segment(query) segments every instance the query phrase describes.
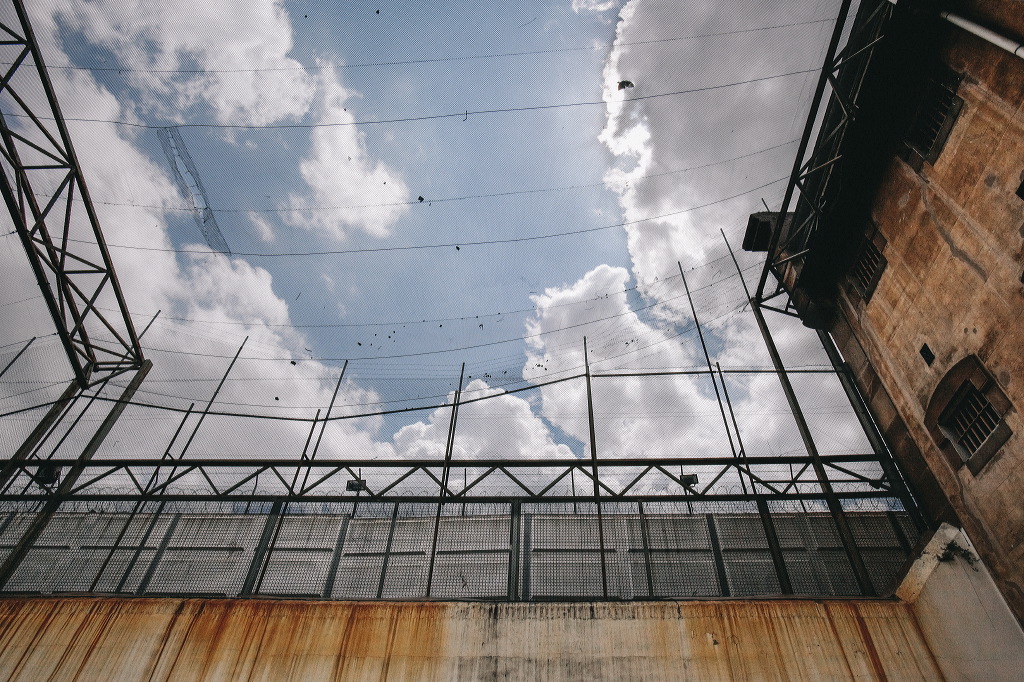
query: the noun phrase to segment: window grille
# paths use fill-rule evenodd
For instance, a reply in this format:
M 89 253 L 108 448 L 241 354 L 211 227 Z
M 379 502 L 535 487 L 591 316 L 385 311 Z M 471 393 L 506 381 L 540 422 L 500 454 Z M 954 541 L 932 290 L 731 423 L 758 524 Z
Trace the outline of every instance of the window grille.
M 960 75 L 943 66 L 941 73 L 929 79 L 925 89 L 915 118 L 905 139 L 908 145 L 919 154 L 927 162 L 934 163 L 939 156 L 964 102 L 956 93 L 961 79 Z
M 887 260 L 882 252 L 887 242 L 874 225 L 864 237 L 859 254 L 850 272 L 850 276 L 853 286 L 865 302 L 869 301 L 887 264 Z
M 958 450 L 965 461 L 978 452 L 990 435 L 995 431 L 1001 420 L 1000 415 L 981 391 L 968 381 L 962 385 L 948 409 L 948 413 L 939 424 L 948 429 Z

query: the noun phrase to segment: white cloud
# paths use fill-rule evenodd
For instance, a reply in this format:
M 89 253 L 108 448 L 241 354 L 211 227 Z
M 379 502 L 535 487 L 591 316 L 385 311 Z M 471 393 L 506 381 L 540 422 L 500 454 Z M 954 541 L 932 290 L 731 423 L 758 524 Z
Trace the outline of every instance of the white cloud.
M 265 243 L 269 243 L 275 241 L 275 234 L 273 228 L 267 219 L 258 213 L 250 211 L 248 216 L 260 239 Z
M 56 13 L 74 28 L 82 30 L 91 42 L 114 52 L 140 93 L 139 104 L 170 120 L 183 121 L 184 113 L 199 101 L 210 104 L 219 122 L 259 125 L 305 114 L 312 98 L 315 84 L 299 62 L 287 56 L 292 48 L 292 27 L 283 3 L 275 0 L 237 0 L 197 3 L 98 0 L 59 8 Z M 39 5 L 33 18 L 48 19 Z M 171 74 L 175 70 L 191 71 Z
M 572 7 L 575 12 L 588 11 L 598 13 L 604 12 L 614 8 L 618 5 L 618 0 L 572 0 Z
M 761 196 L 770 200 L 784 188 L 783 182 L 696 212 L 683 212 L 763 185 L 787 174 L 794 148 L 790 147 L 691 172 L 680 171 L 736 157 L 786 142 L 797 134 L 807 101 L 801 94 L 816 74 L 803 74 L 713 90 L 645 99 L 651 96 L 740 82 L 818 67 L 828 23 L 721 35 L 708 35 L 756 27 L 766 14 L 758 0 L 746 0 L 724 11 L 716 4 L 686 6 L 665 0 L 632 0 L 621 10 L 616 41 L 604 69 L 604 97 L 609 115 L 600 139 L 618 160 L 606 176 L 606 184 L 618 193 L 625 220 L 634 274 L 642 283 L 670 272 L 677 258 L 685 264 L 705 261 L 714 245 L 720 245 L 719 227 L 736 236 L 750 212 L 759 210 Z M 816 4 L 808 2 L 787 7 L 786 19 L 795 22 L 815 17 Z M 620 80 L 631 80 L 636 87 L 618 90 Z
M 352 230 L 360 230 L 377 237 L 388 236 L 392 227 L 408 210 L 409 192 L 400 174 L 380 161 L 374 160 L 367 151 L 365 139 L 357 126 L 349 125 L 356 119 L 344 104 L 354 95 L 342 86 L 334 69 L 324 67 L 321 82 L 318 121 L 342 124 L 317 128 L 312 131 L 310 154 L 300 165 L 301 174 L 312 195 L 291 194 L 286 207 L 293 210 L 284 214 L 289 224 L 326 234 L 337 240 L 344 240 Z M 335 207 L 342 210 L 305 210 L 311 206 Z
M 457 436 L 453 445 L 453 458 L 461 460 L 484 459 L 571 459 L 574 455 L 567 445 L 555 443 L 547 426 L 533 411 L 527 400 L 491 387 L 483 379 L 473 379 L 464 387 L 462 400 L 488 398 L 460 406 L 458 417 Z M 432 412 L 426 422 L 418 422 L 403 428 L 394 435 L 396 450 L 403 457 L 444 459 L 451 408 L 439 408 Z M 450 393 L 448 402 L 453 401 Z

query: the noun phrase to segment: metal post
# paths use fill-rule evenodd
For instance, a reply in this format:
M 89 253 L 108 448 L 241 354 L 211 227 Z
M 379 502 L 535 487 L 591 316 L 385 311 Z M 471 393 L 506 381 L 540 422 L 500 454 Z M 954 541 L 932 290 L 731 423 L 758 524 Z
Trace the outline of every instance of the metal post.
M 751 493 L 757 494 L 755 479 L 751 471 L 747 462 L 747 456 L 731 401 L 724 376 L 719 363 L 715 362 L 719 378 L 721 382 L 723 393 L 737 438 L 737 444 L 739 448 L 739 457 L 746 465 L 746 476 L 750 479 Z M 743 482 L 742 472 L 739 479 Z M 744 485 L 744 493 L 746 493 L 746 488 Z
M 17 471 L 17 463 L 28 458 L 35 450 L 49 435 L 58 423 L 63 419 L 63 415 L 77 400 L 80 395 L 80 389 L 77 381 L 73 380 L 61 396 L 57 399 L 19 448 L 4 464 L 3 468 L 0 472 L 0 489 L 4 489 Z
M 603 519 L 600 496 L 599 474 L 598 459 L 596 447 L 596 439 L 591 378 L 587 340 L 585 336 L 583 340 L 589 424 L 590 445 L 594 495 L 597 512 L 599 543 L 601 563 L 602 593 L 604 598 L 608 599 L 608 586 Z
M 152 361 L 146 360 L 121 395 L 68 473 L 27 529 L 16 545 L 0 566 L 0 590 L 6 585 L 35 541 L 45 528 L 60 504 L 62 497 L 71 492 L 84 470 L 83 463 L 91 460 L 152 367 Z
M 0 372 L 0 379 L 29 347 L 35 341 L 37 337 L 32 337 L 18 352 L 8 363 Z
M 756 499 L 759 514 L 763 525 L 769 550 L 779 583 L 782 594 L 787 595 L 792 594 L 793 590 L 779 540 L 767 502 L 762 496 Z
M 890 484 L 919 531 L 923 530 L 927 527 L 927 523 L 910 492 L 909 487 L 898 468 L 895 459 L 869 409 L 866 401 L 854 379 L 851 367 L 842 358 L 830 333 L 818 330 L 818 335 L 855 413 Z
M 875 596 L 875 591 L 840 502 L 835 495 L 816 446 L 781 358 L 757 300 L 751 296 L 750 301 L 752 311 L 781 385 L 818 482 L 855 575 L 859 587 L 865 596 Z M 745 290 L 749 293 L 744 278 L 730 246 L 729 250 Z
M 726 597 L 731 595 L 727 574 L 724 563 L 724 559 L 715 521 L 714 515 L 709 513 L 705 515 L 712 552 L 720 587 L 721 596 Z
M 510 505 L 510 522 L 508 575 L 507 596 L 510 601 L 516 601 L 520 599 L 519 587 L 520 541 L 521 502 L 513 501 Z
M 349 524 L 352 518 L 350 515 L 344 515 L 342 519 L 334 548 L 328 573 L 326 578 L 324 590 L 322 595 L 324 599 L 328 599 L 332 598 L 336 581 L 337 574 L 343 554 L 344 546 L 345 541 Z
M 141 595 L 146 592 L 156 570 L 159 565 L 174 534 L 181 517 L 181 513 L 175 513 L 163 537 L 160 545 L 149 565 L 145 574 L 136 591 L 136 595 Z M 124 579 L 121 584 L 119 591 L 123 586 Z M 124 580 L 128 579 L 126 574 Z
M 344 364 L 335 387 L 333 394 L 323 421 L 322 425 L 312 452 L 309 458 L 315 459 L 317 453 L 327 425 L 330 419 L 331 413 L 335 404 L 337 396 L 347 368 L 348 360 L 345 360 Z
M 183 447 L 179 457 L 183 458 L 201 426 L 234 365 L 243 349 L 249 337 L 246 336 L 230 363 L 206 406 L 200 416 L 189 438 Z
M 706 342 L 705 341 L 688 284 L 680 262 L 676 261 L 689 303 L 707 366 L 709 375 L 713 385 L 724 426 L 733 456 L 738 459 L 737 451 L 733 441 L 730 429 L 715 376 Z M 739 477 L 744 493 L 748 492 L 741 473 Z
M 381 567 L 381 572 L 376 597 L 378 599 L 382 598 L 390 556 L 399 507 L 399 503 L 395 502 L 394 506 Z
M 426 592 L 426 597 L 431 597 L 432 583 L 434 571 L 441 513 L 443 506 L 443 500 L 447 495 L 451 461 L 461 393 L 465 371 L 465 363 L 462 363 L 458 387 L 453 396 L 453 402 L 446 447 L 437 511 L 435 516 L 432 541 L 428 565 Z
M 644 555 L 646 577 L 649 597 L 655 597 L 654 589 L 653 572 L 648 528 L 642 500 L 638 501 L 639 521 L 641 532 L 641 537 Z
M 139 542 L 131 559 L 128 563 L 115 590 L 118 593 L 122 592 L 144 549 L 156 525 L 161 518 L 161 514 L 166 504 L 165 502 L 160 502 L 153 514 L 151 521 Z
M 269 558 L 269 547 L 281 514 L 282 502 L 278 500 L 273 503 L 264 525 L 260 538 L 254 552 L 253 557 L 239 596 L 244 597 L 251 596 L 254 590 L 258 588 L 258 582 L 261 582 L 265 560 Z

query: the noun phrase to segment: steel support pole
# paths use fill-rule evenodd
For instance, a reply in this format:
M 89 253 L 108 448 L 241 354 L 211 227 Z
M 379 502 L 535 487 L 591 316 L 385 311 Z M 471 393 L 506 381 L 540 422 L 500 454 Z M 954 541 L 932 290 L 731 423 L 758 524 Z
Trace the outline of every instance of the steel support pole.
M 757 506 L 759 515 L 762 521 L 770 554 L 778 579 L 782 594 L 787 595 L 793 594 L 793 589 L 779 540 L 769 508 L 765 499 L 762 497 L 757 499 Z
M 270 555 L 272 540 L 276 540 L 276 534 L 280 522 L 283 503 L 279 500 L 274 502 L 264 524 L 264 525 L 239 596 L 244 597 L 250 596 L 261 587 L 265 567 Z
M 593 486 L 597 514 L 600 556 L 601 562 L 602 593 L 604 598 L 608 598 L 608 585 L 606 559 L 606 552 L 602 510 L 600 497 L 599 472 L 598 458 L 596 446 L 596 433 L 593 402 L 591 375 L 589 364 L 589 355 L 586 336 L 583 341 L 588 414 L 591 459 L 592 466 Z
M 734 443 L 718 386 L 706 342 L 702 331 L 688 284 L 680 262 L 676 261 L 681 276 L 701 345 L 708 370 L 708 374 L 711 379 L 730 447 L 734 457 L 738 460 L 739 456 Z M 743 491 L 747 492 L 745 482 L 742 475 L 738 472 Z
M 641 533 L 641 537 L 644 556 L 645 569 L 648 592 L 648 597 L 655 597 L 651 549 L 650 545 L 649 532 L 643 502 L 639 500 L 638 504 L 638 517 Z
M 922 531 L 927 527 L 927 523 L 910 492 L 909 487 L 898 468 L 893 456 L 872 415 L 865 399 L 854 379 L 852 369 L 843 359 L 831 335 L 818 329 L 818 335 L 840 382 L 881 466 L 886 477 L 918 530 Z
M 382 561 L 381 572 L 376 597 L 378 599 L 382 598 L 383 593 L 386 582 L 386 575 L 390 561 L 390 557 L 399 508 L 399 503 L 395 502 L 393 506 L 393 512 L 391 518 L 384 554 Z
M 865 596 L 875 596 L 875 591 L 842 507 L 832 487 L 793 388 L 758 301 L 750 293 L 735 255 L 723 231 L 722 234 L 750 303 L 752 311 L 784 393 L 823 495 L 835 523 L 845 551 L 848 557 L 859 587 Z
M 73 490 L 85 468 L 83 464 L 89 461 L 98 450 L 152 367 L 152 361 L 146 360 L 123 391 L 121 395 L 68 473 L 33 521 L 0 566 L 0 590 L 5 587 L 36 539 L 44 530 L 60 504 L 60 498 Z
M 510 601 L 518 601 L 520 597 L 519 585 L 520 581 L 520 558 L 521 554 L 520 539 L 521 509 L 521 502 L 515 501 L 510 503 L 509 532 L 509 554 L 507 596 Z
M 820 488 L 834 520 L 841 540 L 862 593 L 866 596 L 875 596 L 875 591 L 857 546 L 844 511 L 832 487 L 800 405 L 772 336 L 757 300 L 751 299 L 751 308 L 785 395 L 805 449 L 808 454 Z
M 324 599 L 330 599 L 333 595 L 336 583 L 337 573 L 343 556 L 345 540 L 347 536 L 347 532 L 352 516 L 348 515 L 342 516 L 339 529 L 333 551 L 331 561 L 325 581 L 324 591 L 322 595 Z
M 458 387 L 453 396 L 453 402 L 448 434 L 438 502 L 435 518 L 428 567 L 426 590 L 426 597 L 431 597 L 432 583 L 435 565 L 440 519 L 443 507 L 443 501 L 448 495 L 448 485 L 450 470 L 450 466 L 453 450 L 461 393 L 465 372 L 465 363 L 462 363 Z
M 73 379 L 61 396 L 57 399 L 19 448 L 5 463 L 0 473 L 0 490 L 4 489 L 15 474 L 18 468 L 18 462 L 26 460 L 49 434 L 65 412 L 78 398 L 81 390 L 77 381 Z

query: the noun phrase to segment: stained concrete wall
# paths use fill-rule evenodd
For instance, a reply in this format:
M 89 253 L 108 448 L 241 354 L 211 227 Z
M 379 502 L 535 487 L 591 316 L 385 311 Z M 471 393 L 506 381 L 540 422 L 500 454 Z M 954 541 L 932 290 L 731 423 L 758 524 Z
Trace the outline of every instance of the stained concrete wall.
M 978 559 L 973 545 L 962 530 L 944 524 L 931 538 L 907 575 L 896 594 L 911 604 L 922 632 L 946 678 L 953 680 L 1005 680 L 1020 679 L 1024 666 L 1024 633 L 1002 597 L 985 565 Z
M 884 252 L 888 265 L 867 305 L 848 290 L 840 302 L 844 317 L 835 330 L 839 346 L 858 374 L 858 379 L 898 458 L 912 475 L 926 462 L 928 473 L 916 476 L 926 484 L 932 476 L 980 551 L 1018 619 L 1024 620 L 1024 453 L 1024 359 L 1019 343 L 1024 333 L 1024 201 L 1016 194 L 1024 179 L 1024 61 L 958 29 L 951 29 L 950 40 L 941 58 L 965 77 L 958 91 L 965 104 L 938 160 L 916 171 L 901 160 L 894 159 L 873 205 L 872 218 L 887 241 Z M 942 451 L 923 422 L 927 405 L 945 372 L 971 353 L 979 357 L 1014 407 L 1004 418 L 1014 434 L 977 475 Z M 965 4 L 963 13 L 1010 36 L 1024 36 L 1024 17 L 1021 2 L 1012 0 L 977 0 Z M 936 354 L 930 367 L 919 352 L 924 343 Z
M 30 598 L 0 600 L 0 680 L 303 680 L 586 680 L 806 680 L 939 679 L 943 676 L 909 606 L 895 601 L 814 602 L 810 601 L 508 604 L 335 602 L 126 598 Z

